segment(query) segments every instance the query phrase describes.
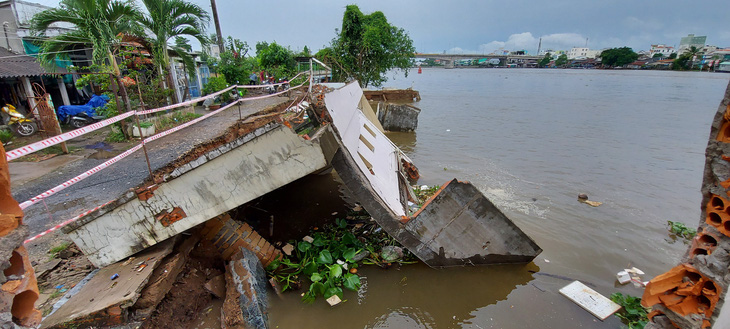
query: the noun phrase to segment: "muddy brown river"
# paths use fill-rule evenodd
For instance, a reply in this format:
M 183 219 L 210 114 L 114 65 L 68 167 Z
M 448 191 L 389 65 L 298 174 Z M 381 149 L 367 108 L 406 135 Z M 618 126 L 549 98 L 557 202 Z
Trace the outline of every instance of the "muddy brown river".
M 311 305 L 302 304 L 298 292 L 287 293 L 282 297 L 270 296 L 271 328 L 620 328 L 620 322 L 614 315 L 602 322 L 558 293 L 559 289 L 577 279 L 607 296 L 616 291 L 640 297 L 643 291 L 630 284 L 622 286 L 616 282 L 615 273 L 633 265 L 646 272 L 645 281 L 675 265 L 688 246 L 668 236 L 667 221 L 678 221 L 696 228 L 700 213 L 700 187 L 710 123 L 728 83 L 730 74 L 645 71 L 494 69 L 423 69 L 423 74 L 393 75 L 388 87 L 413 87 L 421 92 L 419 127 L 415 133 L 390 133 L 389 137 L 411 157 L 422 173 L 421 184 L 441 184 L 455 177 L 471 181 L 545 250 L 530 264 L 441 269 L 436 270 L 420 264 L 385 270 L 371 267 L 360 268 L 365 284 L 359 293 L 345 292 L 346 302 L 331 308 L 321 298 Z M 576 201 L 579 192 L 604 204 L 595 208 Z M 316 178 L 308 185 L 319 185 Z M 332 179 L 321 175 L 323 182 Z

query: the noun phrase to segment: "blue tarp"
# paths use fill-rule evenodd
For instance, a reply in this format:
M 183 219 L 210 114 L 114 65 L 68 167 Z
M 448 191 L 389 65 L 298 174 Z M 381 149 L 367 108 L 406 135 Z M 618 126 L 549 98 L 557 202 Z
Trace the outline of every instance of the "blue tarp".
M 57 115 L 62 122 L 66 120 L 66 116 L 71 115 L 75 115 L 84 112 L 86 112 L 87 115 L 92 116 L 96 115 L 94 109 L 105 106 L 108 101 L 109 101 L 109 97 L 105 95 L 97 96 L 99 95 L 94 95 L 89 101 L 86 105 L 64 105 L 59 107 L 57 111 Z

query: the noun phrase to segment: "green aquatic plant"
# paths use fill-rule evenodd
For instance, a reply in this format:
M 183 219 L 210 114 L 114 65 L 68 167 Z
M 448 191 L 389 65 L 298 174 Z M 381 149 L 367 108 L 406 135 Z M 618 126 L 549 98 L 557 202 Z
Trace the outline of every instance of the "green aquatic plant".
M 684 224 L 680 222 L 667 221 L 669 227 L 669 231 L 676 236 L 681 237 L 688 240 L 693 238 L 697 233 L 696 229 L 689 228 Z
M 644 328 L 648 322 L 647 311 L 648 310 L 641 305 L 641 298 L 623 294 L 617 292 L 610 295 L 610 299 L 621 306 L 624 310 L 614 314 L 621 319 L 623 323 L 627 325 L 629 329 L 635 329 Z
M 281 258 L 272 262 L 266 269 L 269 276 L 274 278 L 280 285 L 282 291 L 299 289 L 303 283 L 309 283 L 309 288 L 303 294 L 302 302 L 311 303 L 318 297 L 329 298 L 335 294 L 342 300 L 344 290 L 358 291 L 362 283 L 356 269 L 361 265 L 376 265 L 387 268 L 395 263 L 408 264 L 417 262 L 415 256 L 406 250 L 402 249 L 402 258 L 396 260 L 381 256 L 384 247 L 389 246 L 401 247 L 398 243 L 371 220 L 371 216 L 361 209 L 349 212 L 346 218 L 337 218 L 333 224 L 327 224 L 320 230 L 310 232 L 311 239 L 290 242 L 294 248 L 290 257 Z
M 343 219 L 338 220 L 336 226 L 326 226 L 324 231 L 313 233 L 311 241 L 299 241 L 294 243 L 295 247 L 293 257 L 296 261 L 289 258 L 284 258 L 274 261 L 267 267 L 267 271 L 280 283 L 283 291 L 299 287 L 300 278 L 306 278 L 311 282 L 308 291 L 304 293 L 302 300 L 306 303 L 312 303 L 319 295 L 328 298 L 336 294 L 340 299 L 344 299 L 343 288 L 354 291 L 360 289 L 361 283 L 358 274 L 348 272 L 358 267 L 357 263 L 354 259 L 357 254 L 363 250 L 364 245 L 350 231 L 345 229 L 348 223 Z

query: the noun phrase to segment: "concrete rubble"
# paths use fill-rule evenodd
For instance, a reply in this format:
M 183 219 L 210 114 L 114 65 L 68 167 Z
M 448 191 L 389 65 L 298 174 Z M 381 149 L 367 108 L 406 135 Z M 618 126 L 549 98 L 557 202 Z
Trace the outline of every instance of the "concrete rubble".
M 266 288 L 267 282 L 264 270 L 256 255 L 246 248 L 238 248 L 238 252 L 226 266 L 226 297 L 222 310 L 222 319 L 221 324 L 223 329 L 268 328 L 268 305 Z
M 712 123 L 706 153 L 706 159 L 703 182 L 701 190 L 703 198 L 700 208 L 701 212 L 698 233 L 693 239 L 689 248 L 678 265 L 649 281 L 643 294 L 642 303 L 645 307 L 651 307 L 653 311 L 649 314 L 650 322 L 645 328 L 730 328 L 730 304 L 725 301 L 730 283 L 728 271 L 730 267 L 730 83 Z

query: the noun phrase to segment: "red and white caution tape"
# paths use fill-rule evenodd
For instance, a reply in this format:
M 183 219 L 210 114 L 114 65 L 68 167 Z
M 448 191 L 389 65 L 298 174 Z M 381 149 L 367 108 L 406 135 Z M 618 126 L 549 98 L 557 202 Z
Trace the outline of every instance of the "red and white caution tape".
M 217 92 L 201 97 L 187 101 L 158 108 L 140 111 L 136 111 L 137 116 L 144 115 L 153 113 L 172 109 L 185 106 L 191 105 L 206 99 L 215 97 L 223 93 L 231 90 L 237 86 L 234 85 L 227 88 Z
M 240 102 L 240 101 L 236 101 L 200 117 L 180 125 L 162 132 L 149 137 L 143 140 L 143 143 L 148 143 L 155 140 L 163 137 L 173 133 L 203 120 L 211 116 L 223 111 Z
M 138 150 L 142 147 L 142 143 L 135 146 L 111 159 L 69 180 L 24 202 L 20 204 L 20 209 L 25 209 L 30 206 L 70 186 L 75 184 L 88 177 L 117 162 L 122 159 Z
M 133 115 L 135 112 L 127 112 L 111 118 L 65 133 L 13 150 L 7 152 L 6 156 L 7 162 L 40 150 L 60 143 L 80 136 L 90 132 L 109 125 L 124 119 Z
M 24 245 L 35 240 L 71 223 L 91 213 L 92 212 L 97 210 L 113 202 L 115 200 L 111 200 L 111 201 L 92 209 L 85 212 L 77 216 L 67 220 L 35 236 L 25 240 Z
M 252 85 L 237 85 L 236 88 L 247 89 L 266 88 L 266 87 L 275 86 L 281 85 L 289 83 L 289 81 L 292 81 L 299 77 L 300 75 L 305 74 L 305 72 L 301 72 L 288 81 L 272 84 Z

